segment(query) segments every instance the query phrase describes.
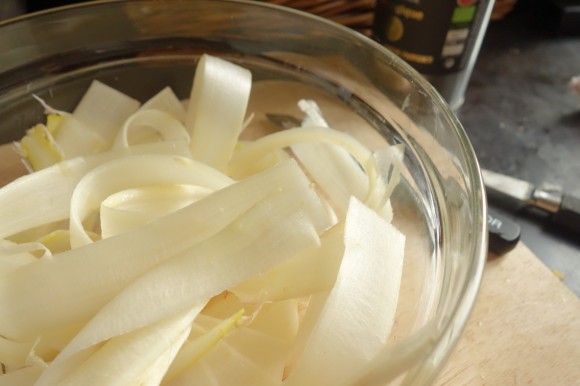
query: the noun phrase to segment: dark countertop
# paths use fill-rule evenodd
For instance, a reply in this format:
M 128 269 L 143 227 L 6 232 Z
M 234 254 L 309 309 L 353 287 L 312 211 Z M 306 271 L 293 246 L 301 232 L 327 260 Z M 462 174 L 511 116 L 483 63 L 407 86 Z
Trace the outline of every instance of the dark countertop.
M 565 191 L 580 196 L 580 98 L 567 88 L 572 76 L 580 75 L 580 36 L 563 36 L 537 25 L 537 8 L 527 7 L 515 11 L 502 20 L 490 24 L 467 91 L 465 104 L 458 112 L 458 116 L 469 136 L 482 167 L 529 181 L 535 184 L 546 182 L 561 184 Z M 499 208 L 501 212 L 516 220 L 522 228 L 521 239 L 550 269 L 560 272 L 564 275 L 564 283 L 580 297 L 580 234 L 566 233 L 551 226 L 541 217 L 524 212 L 513 213 Z

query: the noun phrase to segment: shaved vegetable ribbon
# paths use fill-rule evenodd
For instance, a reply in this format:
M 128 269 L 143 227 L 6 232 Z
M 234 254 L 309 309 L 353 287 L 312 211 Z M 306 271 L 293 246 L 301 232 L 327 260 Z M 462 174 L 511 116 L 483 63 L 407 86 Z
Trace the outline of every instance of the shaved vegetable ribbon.
M 299 101 L 305 116 L 302 126 L 270 134 L 254 140 L 240 139 L 244 126 L 253 124 L 247 110 L 252 81 L 251 71 L 219 58 L 203 55 L 198 64 L 188 103 L 182 103 L 170 88 L 165 88 L 143 104 L 96 80 L 71 114 L 50 107 L 43 101 L 49 120 L 30 129 L 18 144 L 18 150 L 32 171 L 0 189 L 0 364 L 0 385 L 107 385 L 336 385 L 375 384 L 386 372 L 376 371 L 377 363 L 393 378 L 412 365 L 412 357 L 429 345 L 428 335 L 400 358 L 389 344 L 401 284 L 405 238 L 391 223 L 390 195 L 398 182 L 402 159 L 402 147 L 386 147 L 373 153 L 351 136 L 331 128 L 315 101 Z

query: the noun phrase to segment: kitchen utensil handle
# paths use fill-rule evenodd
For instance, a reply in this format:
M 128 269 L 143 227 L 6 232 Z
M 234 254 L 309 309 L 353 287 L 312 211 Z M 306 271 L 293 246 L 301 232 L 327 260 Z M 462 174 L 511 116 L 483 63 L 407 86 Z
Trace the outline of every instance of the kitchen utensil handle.
M 565 227 L 569 230 L 580 233 L 580 198 L 574 196 L 568 195 L 564 195 L 559 210 L 553 215 L 552 220 L 557 224 L 561 226 Z
M 505 216 L 502 215 L 488 208 L 488 225 L 489 239 L 488 247 L 489 251 L 494 253 L 495 255 L 500 256 L 512 250 L 517 244 L 520 238 L 520 234 L 521 232 L 519 224 Z

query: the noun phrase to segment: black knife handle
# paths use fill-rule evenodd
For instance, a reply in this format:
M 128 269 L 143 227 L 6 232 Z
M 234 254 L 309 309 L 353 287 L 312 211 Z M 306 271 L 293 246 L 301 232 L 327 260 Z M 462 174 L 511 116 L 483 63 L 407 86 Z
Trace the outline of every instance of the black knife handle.
M 489 239 L 488 250 L 499 256 L 508 252 L 516 246 L 520 238 L 521 229 L 519 225 L 512 220 L 488 208 L 488 225 Z
M 561 203 L 560 208 L 552 217 L 553 222 L 561 226 L 565 227 L 569 230 L 580 233 L 580 198 L 568 195 L 564 195 Z

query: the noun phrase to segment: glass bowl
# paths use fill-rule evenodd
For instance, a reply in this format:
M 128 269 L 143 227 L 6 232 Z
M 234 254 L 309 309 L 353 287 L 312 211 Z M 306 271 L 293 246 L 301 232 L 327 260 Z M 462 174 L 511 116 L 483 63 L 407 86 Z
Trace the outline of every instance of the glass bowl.
M 186 1 L 171 0 L 161 1 L 134 0 L 94 2 L 42 12 L 0 23 L 0 143 L 8 143 L 21 137 L 27 128 L 43 120 L 43 108 L 31 95 L 38 95 L 54 108 L 71 111 L 92 81 L 97 79 L 143 102 L 167 85 L 181 98 L 188 98 L 196 62 L 205 53 L 221 57 L 250 69 L 253 75 L 253 86 L 249 109 L 254 115 L 251 133 L 281 130 L 265 116 L 270 113 L 297 116 L 300 112 L 295 105 L 299 98 L 310 98 L 318 102 L 331 127 L 349 133 L 372 150 L 388 144 L 405 144 L 403 179 L 395 190 L 393 200 L 394 222 L 407 236 L 406 253 L 402 285 L 394 330 L 389 342 L 392 358 L 377 367 L 372 377 L 375 381 L 359 384 L 431 384 L 437 376 L 461 334 L 477 295 L 487 251 L 486 203 L 477 161 L 466 134 L 447 104 L 419 74 L 379 44 L 347 28 L 312 15 L 266 3 L 212 0 Z M 403 355 L 408 360 L 397 362 Z

